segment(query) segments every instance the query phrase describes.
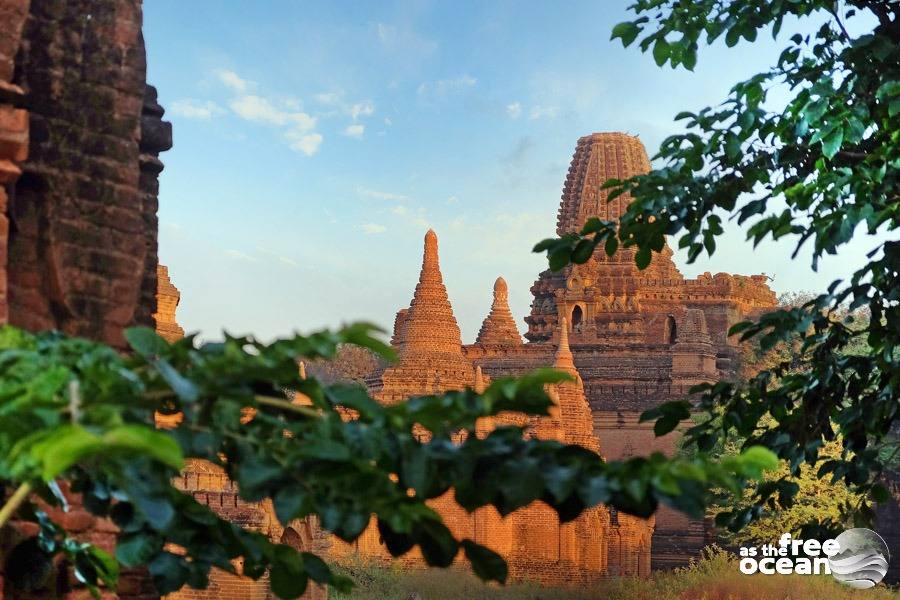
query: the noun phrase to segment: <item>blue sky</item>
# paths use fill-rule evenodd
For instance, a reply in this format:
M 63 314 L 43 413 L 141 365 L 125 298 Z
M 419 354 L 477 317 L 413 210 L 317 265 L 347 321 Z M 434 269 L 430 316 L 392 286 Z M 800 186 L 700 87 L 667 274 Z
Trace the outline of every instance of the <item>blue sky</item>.
M 509 282 L 511 307 L 522 331 L 530 302 L 529 288 L 546 261 L 529 251 L 536 241 L 553 233 L 561 189 L 577 138 L 594 131 L 623 131 L 640 135 L 652 155 L 663 137 L 678 130 L 672 115 L 718 102 L 736 80 L 770 66 L 780 49 L 766 37 L 753 46 L 703 49 L 695 72 L 657 68 L 650 57 L 607 40 L 612 26 L 627 17 L 625 1 L 563 2 L 242 2 L 155 0 L 144 4 L 149 81 L 154 84 L 174 126 L 174 148 L 163 155 L 160 200 L 160 258 L 183 294 L 178 316 L 185 329 L 213 339 L 223 330 L 269 337 L 362 319 L 390 327 L 396 310 L 408 304 L 417 279 L 425 231 L 432 226 L 439 236 L 443 274 L 465 341 L 471 341 L 490 305 L 493 279 L 502 274 Z M 729 230 L 715 257 L 686 266 L 683 255 L 675 256 L 686 277 L 707 271 L 770 274 L 776 291 L 817 289 L 861 264 L 874 241 L 862 240 L 812 273 L 808 260 L 789 261 L 791 246 L 766 244 L 754 252 L 740 232 Z

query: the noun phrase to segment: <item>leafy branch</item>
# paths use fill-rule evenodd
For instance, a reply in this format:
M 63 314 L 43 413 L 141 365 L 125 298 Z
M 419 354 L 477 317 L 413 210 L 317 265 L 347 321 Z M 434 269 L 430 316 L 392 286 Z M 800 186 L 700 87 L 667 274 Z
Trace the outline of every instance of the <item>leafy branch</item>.
M 469 389 L 410 399 L 397 405 L 382 406 L 357 385 L 327 385 L 298 375 L 298 361 L 333 357 L 342 344 L 354 343 L 389 357 L 391 353 L 368 324 L 264 343 L 243 337 L 199 345 L 190 336 L 171 345 L 146 328 L 125 332 L 133 352 L 126 357 L 103 345 L 50 333 L 33 335 L 10 327 L 0 330 L 0 484 L 19 487 L 0 513 L 40 524 L 39 536 L 22 541 L 4 560 L 48 566 L 56 553 L 65 553 L 79 578 L 96 592 L 101 585 L 114 587 L 119 568 L 146 565 L 160 594 L 186 586 L 205 587 L 212 566 L 234 573 L 233 559 L 243 557 L 241 574 L 256 579 L 268 571 L 273 591 L 282 598 L 298 597 L 311 581 L 344 590 L 350 585 L 321 559 L 232 524 L 171 484 L 187 459 L 201 459 L 219 466 L 238 485 L 240 497 L 249 503 L 269 499 L 282 526 L 315 514 L 325 530 L 350 543 L 374 520 L 389 551 L 397 557 L 417 546 L 428 564 L 447 567 L 462 551 L 480 578 L 504 581 L 508 570 L 501 556 L 473 541 L 456 539 L 427 502 L 452 490 L 456 502 L 469 511 L 491 505 L 504 515 L 539 499 L 556 509 L 563 522 L 576 518 L 584 509 L 602 503 L 639 516 L 650 516 L 660 502 L 700 515 L 712 488 L 736 491 L 777 464 L 772 454 L 758 447 L 718 462 L 703 454 L 671 462 L 658 455 L 610 464 L 586 448 L 524 437 L 521 427 L 500 427 L 479 438 L 474 432 L 477 421 L 510 410 L 543 417 L 552 405 L 544 387 L 562 384 L 570 376 L 554 370 L 540 370 L 517 379 L 497 379 L 480 394 Z M 51 506 L 67 510 L 58 482 L 79 493 L 86 511 L 112 520 L 120 531 L 114 559 L 91 546 L 71 540 L 29 491 Z M 181 415 L 169 430 L 155 428 L 156 413 Z M 29 585 L 36 567 L 19 569 L 20 578 L 7 569 L 14 584 Z M 73 421 L 70 387 L 77 381 L 79 418 Z
M 688 443 L 705 452 L 733 435 L 773 450 L 797 477 L 802 465 L 816 465 L 823 445 L 838 440 L 842 453 L 818 473 L 846 483 L 873 501 L 885 501 L 888 493 L 878 481 L 885 467 L 882 449 L 900 412 L 898 346 L 900 335 L 900 242 L 892 240 L 900 223 L 900 6 L 897 2 L 808 0 L 742 1 L 637 0 L 631 7 L 637 18 L 614 26 L 612 38 L 651 52 L 658 66 L 694 68 L 700 43 L 710 44 L 723 37 L 727 47 L 754 40 L 765 29 L 777 40 L 788 18 L 825 21 L 813 34 L 794 33 L 773 68 L 736 84 L 722 104 L 676 115 L 687 131 L 665 138 L 654 160 L 662 166 L 626 181 L 611 180 L 604 184 L 610 200 L 628 193 L 633 199 L 618 223 L 589 220 L 582 231 L 540 242 L 534 251 L 547 253 L 551 270 L 588 261 L 600 247 L 610 256 L 620 247 L 634 247 L 637 266 L 645 269 L 669 236 L 677 236 L 679 248 L 687 250 L 688 262 L 716 251 L 716 238 L 724 233 L 723 216 L 742 226 L 753 245 L 786 237 L 796 240 L 793 259 L 806 244 L 812 244 L 812 269 L 817 269 L 822 256 L 837 254 L 860 230 L 882 239 L 848 281 L 839 280 L 801 306 L 773 311 L 754 322 L 736 323 L 729 332 L 744 341 L 757 337 L 765 348 L 780 342 L 796 343 L 796 373 L 777 367 L 766 369 L 743 383 L 724 382 L 696 387 L 696 409 L 705 417 L 685 434 Z M 735 528 L 759 517 L 769 500 L 778 495 L 788 501 L 796 491 L 789 478 L 778 484 L 763 483 L 756 488 L 757 503 L 748 511 L 720 515 L 720 523 Z M 850 327 L 844 316 L 863 306 L 871 317 L 862 329 Z M 783 106 L 771 109 L 768 96 L 775 87 L 793 94 Z M 852 38 L 843 23 L 864 26 L 873 15 L 877 24 L 867 33 Z M 863 353 L 848 355 L 843 351 L 862 337 L 868 345 Z M 772 427 L 759 425 L 771 417 Z

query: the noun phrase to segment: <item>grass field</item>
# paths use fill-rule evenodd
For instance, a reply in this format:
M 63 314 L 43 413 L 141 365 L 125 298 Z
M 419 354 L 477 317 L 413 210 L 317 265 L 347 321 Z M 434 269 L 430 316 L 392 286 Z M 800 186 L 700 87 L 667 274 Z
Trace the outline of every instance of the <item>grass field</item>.
M 711 551 L 707 557 L 688 567 L 671 572 L 659 573 L 648 579 L 609 579 L 586 589 L 553 589 L 524 584 L 503 586 L 485 585 L 468 572 L 460 569 L 438 569 L 407 571 L 401 569 L 360 564 L 347 565 L 344 572 L 356 581 L 357 586 L 349 596 L 330 591 L 329 600 L 520 600 L 832 600 L 845 598 L 863 600 L 900 600 L 900 592 L 880 586 L 874 589 L 856 591 L 843 586 L 829 575 L 820 576 L 742 575 L 733 556 L 721 551 Z

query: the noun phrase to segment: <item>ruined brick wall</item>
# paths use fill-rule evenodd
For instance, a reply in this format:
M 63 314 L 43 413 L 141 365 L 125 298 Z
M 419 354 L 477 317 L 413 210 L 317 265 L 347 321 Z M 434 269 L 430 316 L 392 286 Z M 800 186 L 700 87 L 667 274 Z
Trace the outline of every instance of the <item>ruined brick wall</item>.
M 45 0 L 30 3 L 16 54 L 12 83 L 22 89 L 30 127 L 29 155 L 10 195 L 7 212 L 10 223 L 8 246 L 8 318 L 11 323 L 33 330 L 53 328 L 123 346 L 122 328 L 135 324 L 151 325 L 156 273 L 156 175 L 162 164 L 152 164 L 156 154 L 170 145 L 170 130 L 161 120 L 162 110 L 148 103 L 145 111 L 146 69 L 140 0 Z
M 30 0 L 0 0 L 0 22 L 2 26 L 0 33 L 0 322 L 8 321 L 8 293 L 7 278 L 9 222 L 7 214 L 10 197 L 15 183 L 21 174 L 21 164 L 28 157 L 28 112 L 23 108 L 25 101 L 23 90 L 13 83 L 15 68 L 15 57 L 21 42 L 21 36 L 30 5 Z

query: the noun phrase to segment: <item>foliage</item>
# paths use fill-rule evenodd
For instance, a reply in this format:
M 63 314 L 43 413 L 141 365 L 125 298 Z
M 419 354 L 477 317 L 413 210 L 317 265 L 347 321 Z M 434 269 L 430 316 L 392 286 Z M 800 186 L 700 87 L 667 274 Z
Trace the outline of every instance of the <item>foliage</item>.
M 368 564 L 349 564 L 342 570 L 359 585 L 351 596 L 330 591 L 329 599 L 342 600 L 349 597 L 359 600 L 409 600 L 413 598 L 451 600 L 467 600 L 474 598 L 489 600 L 644 600 L 651 598 L 658 600 L 715 599 L 742 600 L 819 600 L 823 598 L 858 598 L 862 600 L 895 600 L 900 594 L 881 586 L 868 590 L 851 590 L 828 575 L 816 576 L 784 575 L 773 577 L 758 574 L 750 576 L 740 573 L 736 557 L 713 546 L 706 550 L 703 558 L 684 568 L 653 573 L 649 578 L 609 578 L 592 585 L 564 588 L 546 588 L 526 583 L 486 587 L 470 574 L 453 568 L 442 572 L 405 570 Z
M 119 567 L 146 565 L 160 594 L 184 586 L 205 587 L 211 566 L 234 573 L 233 558 L 242 557 L 242 574 L 256 579 L 268 571 L 273 592 L 283 598 L 300 596 L 310 580 L 344 590 L 350 584 L 314 554 L 300 552 L 224 520 L 172 485 L 185 459 L 202 459 L 222 467 L 248 502 L 270 499 L 282 525 L 315 514 L 324 528 L 347 542 L 356 539 L 375 516 L 381 537 L 394 556 L 418 547 L 428 564 L 446 568 L 462 549 L 476 574 L 485 579 L 503 581 L 508 570 L 500 556 L 470 540 L 457 540 L 426 502 L 452 489 L 456 500 L 466 511 L 493 504 L 503 515 L 539 499 L 556 509 L 562 521 L 572 520 L 585 508 L 602 502 L 637 515 L 649 516 L 660 502 L 700 515 L 713 486 L 739 491 L 748 480 L 777 465 L 772 453 L 757 447 L 715 463 L 702 456 L 670 462 L 659 455 L 610 464 L 583 447 L 525 438 L 520 428 L 502 427 L 479 439 L 474 434 L 476 420 L 510 410 L 545 416 L 551 404 L 544 388 L 570 378 L 557 370 L 541 370 L 517 379 L 498 378 L 480 395 L 469 389 L 382 406 L 357 385 L 325 385 L 299 374 L 298 361 L 333 357 L 341 344 L 355 344 L 390 359 L 391 349 L 372 336 L 374 328 L 363 324 L 264 344 L 244 337 L 199 345 L 190 336 L 171 345 L 145 327 L 125 331 L 132 353 L 123 356 L 108 346 L 55 333 L 29 334 L 11 327 L 0 329 L 0 486 L 12 493 L 0 510 L 0 528 L 12 517 L 36 523 L 40 532 L 3 556 L 8 583 L 22 587 L 34 582 L 58 553 L 67 556 L 77 576 L 97 593 L 97 584 L 114 585 Z M 64 486 L 80 493 L 85 510 L 109 518 L 121 529 L 114 557 L 71 539 L 30 494 L 33 490 L 45 502 L 65 509 Z M 155 429 L 157 414 L 183 416 L 171 430 Z M 309 402 L 291 402 L 299 394 Z
M 737 532 L 721 531 L 720 536 L 731 545 L 758 545 L 775 543 L 785 531 L 799 536 L 804 525 L 818 519 L 827 519 L 842 529 L 865 525 L 864 521 L 858 523 L 859 506 L 865 502 L 865 495 L 853 492 L 844 481 L 833 483 L 817 476 L 817 471 L 826 461 L 839 459 L 841 454 L 840 443 L 828 442 L 821 448 L 819 462 L 813 465 L 802 464 L 798 473 L 792 475 L 787 464 L 783 464 L 777 469 L 767 474 L 766 481 L 773 482 L 786 478 L 797 485 L 797 491 L 788 506 L 780 506 L 773 502 L 766 513 Z M 726 495 L 710 507 L 707 514 L 714 519 L 719 513 L 731 510 L 743 510 L 753 505 L 752 498 L 733 499 Z M 740 442 L 728 441 L 724 448 L 724 453 L 736 453 L 740 451 Z
M 790 235 L 798 249 L 811 242 L 814 270 L 823 254 L 836 254 L 861 228 L 869 234 L 895 232 L 900 224 L 900 2 L 879 0 L 637 0 L 631 7 L 638 18 L 615 26 L 612 36 L 651 52 L 657 64 L 694 68 L 700 41 L 710 44 L 722 37 L 729 48 L 768 29 L 777 40 L 784 24 L 825 22 L 812 34 L 794 33 L 773 68 L 736 84 L 722 105 L 676 115 L 688 131 L 665 139 L 655 159 L 664 166 L 626 181 L 607 181 L 610 199 L 626 193 L 635 198 L 618 224 L 591 219 L 581 233 L 542 242 L 535 251 L 547 251 L 552 269 L 587 260 L 599 245 L 610 255 L 620 246 L 637 247 L 636 262 L 643 269 L 664 246 L 666 235 L 676 236 L 691 260 L 714 252 L 724 217 L 738 221 L 754 244 Z M 798 355 L 765 369 L 743 385 L 727 382 L 698 387 L 698 409 L 707 417 L 687 432 L 688 441 L 705 452 L 733 434 L 769 448 L 788 463 L 791 474 L 819 461 L 823 444 L 842 439 L 842 456 L 823 462 L 817 475 L 845 482 L 876 501 L 887 498 L 886 490 L 876 482 L 884 467 L 886 438 L 900 410 L 900 355 L 900 241 L 881 242 L 848 281 L 837 280 L 802 306 L 778 310 L 730 328 L 742 340 L 756 338 L 764 352 L 780 342 L 792 343 Z M 797 486 L 784 479 L 758 485 L 754 505 L 719 515 L 718 522 L 735 530 L 759 516 L 772 499 L 789 503 Z M 840 313 L 865 307 L 871 318 L 860 328 L 849 327 Z M 783 108 L 771 108 L 766 99 L 776 89 L 790 96 Z M 852 37 L 843 24 L 851 19 L 859 29 L 873 24 L 866 34 Z M 808 532 L 835 527 L 825 519 L 810 525 Z M 761 427 L 765 414 L 774 418 L 774 427 Z M 861 353 L 845 352 L 855 344 Z

